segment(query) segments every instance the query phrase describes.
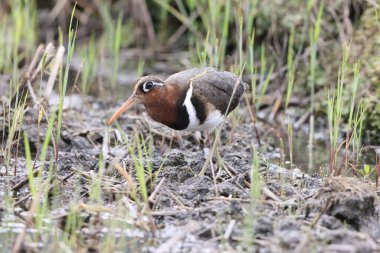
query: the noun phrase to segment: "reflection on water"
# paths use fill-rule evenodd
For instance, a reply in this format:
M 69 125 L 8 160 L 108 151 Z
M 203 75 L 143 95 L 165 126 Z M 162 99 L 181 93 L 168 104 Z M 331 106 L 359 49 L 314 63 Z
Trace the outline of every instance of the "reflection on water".
M 299 133 L 293 135 L 293 165 L 298 168 L 307 173 L 319 173 L 322 171 L 327 175 L 329 170 L 330 154 L 330 146 L 329 141 L 326 137 L 326 140 L 320 139 L 314 139 L 312 148 L 308 144 L 309 137 L 303 134 Z M 353 154 L 351 149 L 347 151 L 351 163 L 354 161 L 358 169 L 362 169 L 365 164 L 369 164 L 371 168 L 375 167 L 377 162 L 376 157 L 376 149 L 373 147 L 364 147 L 359 157 L 358 163 L 356 163 L 356 154 Z M 285 160 L 290 161 L 288 140 L 286 135 L 283 141 L 284 141 L 285 151 Z M 343 153 L 345 151 L 343 146 L 341 151 L 337 158 L 337 167 L 339 168 L 342 161 Z

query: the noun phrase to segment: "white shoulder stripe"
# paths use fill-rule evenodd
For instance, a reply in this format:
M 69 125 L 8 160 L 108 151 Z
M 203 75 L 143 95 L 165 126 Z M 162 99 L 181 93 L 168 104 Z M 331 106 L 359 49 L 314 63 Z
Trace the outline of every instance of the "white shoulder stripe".
M 185 129 L 189 129 L 199 126 L 199 120 L 196 116 L 196 111 L 194 106 L 191 101 L 192 94 L 193 90 L 193 86 L 191 82 L 190 85 L 188 92 L 187 90 L 187 92 L 183 105 L 185 106 L 189 116 L 189 124 L 187 128 Z

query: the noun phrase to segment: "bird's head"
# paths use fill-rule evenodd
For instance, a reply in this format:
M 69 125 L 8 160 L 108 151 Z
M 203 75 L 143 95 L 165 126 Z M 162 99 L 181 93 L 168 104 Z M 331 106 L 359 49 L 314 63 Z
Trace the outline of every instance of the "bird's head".
M 153 76 L 145 76 L 138 80 L 134 88 L 134 91 L 127 101 L 118 109 L 108 121 L 108 125 L 111 125 L 116 119 L 120 117 L 121 114 L 137 103 L 141 103 L 146 106 L 153 103 L 163 97 L 162 95 L 164 83 L 160 78 Z

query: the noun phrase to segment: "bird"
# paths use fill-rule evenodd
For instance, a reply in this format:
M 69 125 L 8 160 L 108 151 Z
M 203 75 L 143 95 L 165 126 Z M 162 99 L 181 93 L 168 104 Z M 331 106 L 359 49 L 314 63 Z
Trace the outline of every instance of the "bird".
M 112 125 L 115 120 L 136 103 L 140 103 L 144 105 L 148 115 L 155 121 L 167 126 L 172 129 L 176 130 L 195 131 L 211 131 L 221 124 L 226 116 L 237 107 L 244 91 L 248 89 L 248 85 L 237 76 L 230 72 L 220 70 L 210 67 L 203 67 L 201 68 L 193 68 L 176 73 L 163 80 L 156 76 L 145 76 L 139 79 L 135 85 L 133 93 L 123 105 L 112 115 L 108 121 L 108 125 Z

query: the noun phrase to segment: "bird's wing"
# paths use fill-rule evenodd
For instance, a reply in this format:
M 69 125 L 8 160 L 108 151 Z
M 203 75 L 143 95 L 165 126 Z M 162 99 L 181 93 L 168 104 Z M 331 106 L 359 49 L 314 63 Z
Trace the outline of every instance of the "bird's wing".
M 245 83 L 239 78 L 230 72 L 222 71 L 212 68 L 204 68 L 198 70 L 196 74 L 191 78 L 193 85 L 194 93 L 201 96 L 205 99 L 212 104 L 224 114 L 228 114 L 229 113 L 236 108 L 239 103 L 239 100 L 244 91 L 245 87 Z
M 179 72 L 168 77 L 165 83 L 173 83 L 178 85 L 181 90 L 187 90 L 192 82 L 193 88 L 193 94 L 198 95 L 202 101 L 210 103 L 218 109 L 224 114 L 225 114 L 227 110 L 227 114 L 237 107 L 241 96 L 248 85 L 232 73 L 225 71 L 221 71 L 211 67 L 204 68 L 195 68 Z M 228 107 L 229 102 L 234 91 L 235 85 L 237 86 L 229 108 Z

